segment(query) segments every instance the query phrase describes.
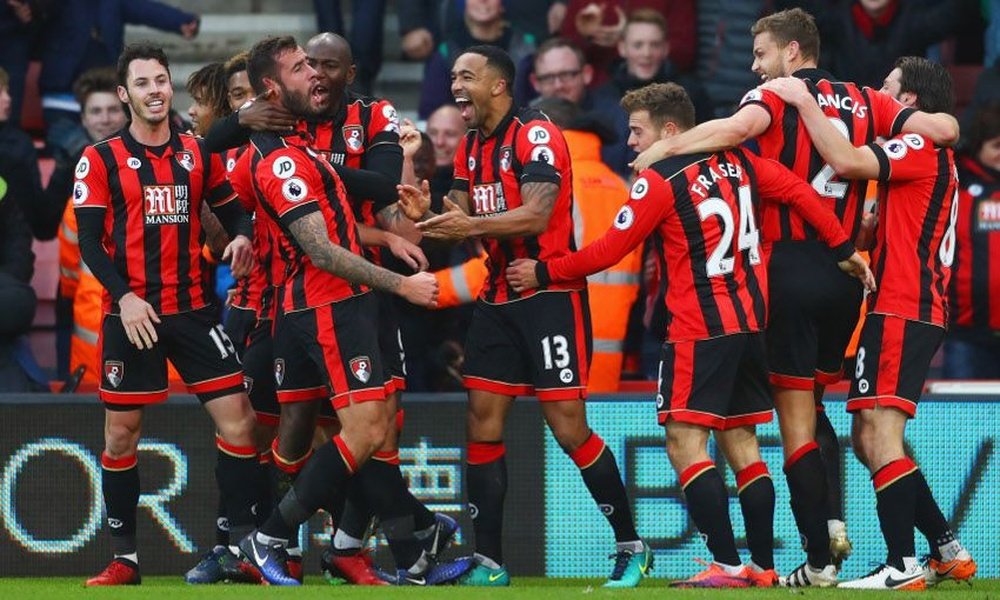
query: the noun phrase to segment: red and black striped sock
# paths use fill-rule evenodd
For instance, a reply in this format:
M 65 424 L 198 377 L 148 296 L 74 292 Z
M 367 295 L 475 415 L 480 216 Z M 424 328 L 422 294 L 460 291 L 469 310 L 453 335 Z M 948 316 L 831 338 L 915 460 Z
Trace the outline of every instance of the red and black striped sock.
M 468 497 L 475 535 L 476 553 L 486 557 L 499 565 L 503 565 L 502 540 L 503 508 L 508 481 L 507 470 L 505 459 L 505 447 L 503 442 L 469 442 L 467 450 L 467 464 L 466 473 Z
M 748 466 L 736 474 L 739 498 L 752 560 L 759 567 L 766 570 L 774 568 L 773 549 L 773 530 L 775 499 L 774 486 L 766 464 L 761 461 Z
M 800 533 L 803 537 L 808 561 L 812 567 L 820 569 L 830 564 L 829 533 L 827 522 L 829 514 L 827 503 L 827 480 L 820 448 L 816 442 L 809 442 L 795 451 L 786 459 L 784 467 L 791 498 L 791 508 Z
M 111 535 L 112 550 L 115 557 L 136 553 L 136 512 L 140 491 L 140 484 L 136 455 L 114 459 L 102 453 L 102 489 Z
M 580 469 L 584 482 L 593 498 L 613 529 L 616 542 L 631 542 L 640 540 L 635 528 L 631 508 L 615 458 L 602 439 L 592 431 L 587 440 L 569 456 Z
M 891 462 L 880 469 L 871 477 L 876 494 L 878 515 L 882 532 L 887 546 L 887 563 L 897 569 L 904 570 L 903 557 L 915 557 L 914 528 L 917 497 L 917 467 L 910 458 L 902 458 Z
M 689 513 L 696 526 L 705 539 L 706 544 L 712 555 L 715 562 L 730 566 L 737 566 L 741 564 L 736 545 L 728 508 L 728 494 L 723 480 L 712 461 L 704 461 L 690 466 L 681 473 L 679 478 L 685 497 Z

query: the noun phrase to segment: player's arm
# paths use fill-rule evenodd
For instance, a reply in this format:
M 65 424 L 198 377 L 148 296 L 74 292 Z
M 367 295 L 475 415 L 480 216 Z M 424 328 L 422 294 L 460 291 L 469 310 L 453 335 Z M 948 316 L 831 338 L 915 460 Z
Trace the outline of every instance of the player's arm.
M 937 146 L 953 146 L 958 142 L 960 135 L 959 123 L 955 117 L 947 113 L 929 113 L 921 111 L 915 111 L 908 116 L 903 123 L 902 128 L 903 132 L 919 134 L 932 140 Z
M 822 157 L 835 171 L 837 175 L 851 179 L 875 179 L 879 170 L 878 160 L 868 147 L 856 147 L 841 133 L 835 127 L 830 120 L 821 110 L 803 80 L 792 77 L 784 77 L 766 82 L 763 88 L 776 94 L 783 100 L 798 109 L 800 117 L 808 130 L 811 140 Z
M 702 123 L 687 131 L 669 138 L 657 141 L 644 151 L 631 163 L 634 170 L 638 172 L 647 168 L 655 162 L 675 155 L 718 151 L 734 147 L 763 133 L 771 123 L 771 116 L 766 107 L 756 103 L 750 103 L 745 105 L 733 115 L 727 118 L 716 119 Z
M 216 120 L 210 128 L 205 137 L 206 148 L 212 153 L 223 152 L 228 149 L 239 147 L 249 142 L 252 131 L 286 131 L 292 129 L 296 122 L 294 116 L 282 107 L 270 102 L 262 101 L 263 96 L 259 96 L 249 101 L 232 114 L 224 118 Z
M 251 240 L 253 236 L 253 226 L 250 216 L 244 209 L 227 177 L 219 154 L 211 154 L 204 173 L 208 179 L 205 200 L 231 240 L 226 244 L 222 253 L 222 260 L 229 262 L 234 277 L 239 278 L 247 276 L 255 264 Z
M 429 263 L 420 247 L 406 239 L 394 233 L 378 228 L 365 225 L 358 223 L 359 239 L 362 245 L 384 247 L 390 250 L 392 254 L 404 262 L 415 271 L 422 271 L 427 269 Z
M 657 173 L 650 171 L 641 175 L 632 186 L 629 202 L 621 207 L 611 227 L 599 238 L 577 252 L 546 262 L 524 259 L 515 260 L 507 269 L 507 279 L 517 291 L 548 285 L 549 283 L 573 281 L 605 270 L 619 262 L 647 238 L 672 209 L 672 193 L 666 185 L 655 183 L 663 180 Z

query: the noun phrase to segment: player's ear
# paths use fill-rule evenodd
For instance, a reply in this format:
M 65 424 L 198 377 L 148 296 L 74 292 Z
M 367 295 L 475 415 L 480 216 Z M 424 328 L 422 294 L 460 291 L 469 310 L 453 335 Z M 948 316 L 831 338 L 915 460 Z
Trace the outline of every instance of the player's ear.
M 119 100 L 123 103 L 128 104 L 129 98 L 127 90 L 125 86 L 119 85 L 117 87 L 117 93 Z
M 356 65 L 353 62 L 347 70 L 345 78 L 346 83 L 348 86 L 352 85 L 355 79 L 357 71 Z

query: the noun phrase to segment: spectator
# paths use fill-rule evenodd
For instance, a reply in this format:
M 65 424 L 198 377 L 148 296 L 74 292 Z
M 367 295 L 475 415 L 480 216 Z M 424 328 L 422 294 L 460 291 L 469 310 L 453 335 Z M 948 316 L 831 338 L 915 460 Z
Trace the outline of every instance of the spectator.
M 31 138 L 11 121 L 12 100 L 9 91 L 9 78 L 7 73 L 0 67 L 0 176 L 4 179 L 8 200 L 18 204 L 22 218 L 26 220 L 32 234 L 41 239 L 51 239 L 55 234 L 55 223 L 48 227 L 47 222 L 58 223 L 58 208 L 54 218 L 49 218 L 46 212 L 37 155 Z
M 439 212 L 442 197 L 450 190 L 453 177 L 453 161 L 456 150 L 467 130 L 458 108 L 452 104 L 446 104 L 434 111 L 427 120 L 427 133 L 431 140 L 434 152 L 435 166 L 434 174 L 430 179 L 430 184 L 433 212 Z
M 241 52 L 227 60 L 225 64 L 227 97 L 230 113 L 237 111 L 254 97 L 253 89 L 249 81 L 247 70 L 247 52 Z
M 618 52 L 623 59 L 612 72 L 612 78 L 594 93 L 594 107 L 597 112 L 611 119 L 613 129 L 618 138 L 616 142 L 603 146 L 602 157 L 607 164 L 624 178 L 629 178 L 632 171 L 628 164 L 635 155 L 627 145 L 629 130 L 628 115 L 620 105 L 620 100 L 627 92 L 652 83 L 676 83 L 685 89 L 694 104 L 698 121 L 708 120 L 711 116 L 711 109 L 708 99 L 698 81 L 693 77 L 679 73 L 667 59 L 668 40 L 666 24 L 661 14 L 648 9 L 640 9 L 630 14 L 622 38 L 618 44 Z
M 970 0 L 840 0 L 793 0 L 778 4 L 801 7 L 814 15 L 823 42 L 821 62 L 840 79 L 879 89 L 886 73 L 890 72 L 896 59 L 901 56 L 926 56 L 929 47 L 953 34 L 966 13 L 977 8 L 977 3 Z
M 56 155 L 56 165 L 46 190 L 47 204 L 63 207 L 62 224 L 59 228 L 59 252 L 60 274 L 58 292 L 56 298 L 56 333 L 57 375 L 64 380 L 71 371 L 84 367 L 82 381 L 96 385 L 99 380 L 97 338 L 102 316 L 102 302 L 103 288 L 81 259 L 77 237 L 77 222 L 70 197 L 74 183 L 74 173 L 83 148 L 73 156 L 62 153 Z M 117 94 L 118 81 L 114 68 L 100 68 L 86 71 L 74 85 L 75 98 L 82 108 L 81 123 L 91 143 L 107 139 L 125 127 L 127 120 L 124 106 Z
M 43 3 L 33 3 L 26 0 L 6 0 L 0 7 L 0 67 L 6 70 L 10 78 L 9 87 L 12 103 L 9 121 L 16 125 L 20 123 L 21 107 L 25 89 L 25 82 L 32 44 L 43 16 L 39 13 Z
M 340 34 L 348 39 L 354 55 L 357 72 L 353 85 L 358 93 L 367 96 L 373 94 L 373 84 L 381 68 L 383 58 L 382 51 L 386 0 L 352 0 L 351 5 L 352 22 L 349 35 L 344 22 L 340 0 L 314 0 L 318 29 L 319 33 L 330 32 Z
M 975 119 L 966 150 L 958 158 L 960 187 L 949 303 L 951 322 L 944 346 L 944 377 L 955 379 L 1000 379 L 1000 265 L 997 258 L 1000 247 L 1000 103 L 995 102 L 980 111 Z
M 501 0 L 466 0 L 463 26 L 449 30 L 437 51 L 432 54 L 426 65 L 418 113 L 421 118 L 425 118 L 437 108 L 452 101 L 450 89 L 450 69 L 456 57 L 467 47 L 482 44 L 497 46 L 505 50 L 517 66 L 534 52 L 536 44 L 533 36 L 517 29 L 504 19 L 504 8 Z
M 628 189 L 619 177 L 601 160 L 600 149 L 613 134 L 593 113 L 585 113 L 575 104 L 563 98 L 544 98 L 533 105 L 544 112 L 563 130 L 573 166 L 574 232 L 576 247 L 582 248 L 601 237 L 613 223 L 622 205 L 628 201 Z M 606 270 L 588 277 L 588 297 L 593 335 L 593 352 L 588 379 L 588 392 L 617 393 L 621 376 L 624 342 L 631 308 L 638 295 L 642 247 L 637 247 L 618 263 Z
M 770 11 L 772 0 L 698 0 L 698 77 L 711 101 L 715 117 L 726 117 L 732 114 L 738 103 L 747 90 L 759 84 L 759 80 L 748 68 L 753 56 L 753 37 L 750 31 L 756 21 Z
M 670 43 L 669 58 L 676 68 L 683 71 L 694 69 L 696 49 L 696 0 L 617 0 L 597 2 L 593 0 L 569 0 L 559 34 L 569 39 L 583 49 L 588 63 L 594 67 L 594 87 L 603 84 L 609 77 L 614 63 L 619 59 L 617 45 L 629 14 L 640 9 L 650 9 L 663 16 L 667 24 Z
M 412 0 L 398 3 L 399 32 L 401 43 L 401 48 L 405 57 L 411 60 L 422 61 L 427 59 L 441 40 L 445 13 L 450 3 L 440 0 Z
M 541 45 L 535 53 L 530 81 L 535 91 L 543 98 L 559 98 L 569 101 L 586 112 L 593 109 L 593 98 L 588 88 L 593 79 L 594 72 L 592 66 L 586 63 L 584 52 L 570 40 L 558 37 L 549 39 Z
M 35 314 L 36 296 L 30 282 L 33 271 L 34 257 L 31 248 L 31 236 L 2 174 L 0 174 L 0 305 L 3 309 L 0 313 L 0 392 L 16 392 L 37 391 L 38 387 L 25 367 L 26 358 L 31 356 L 22 337 L 29 330 Z
M 154 0 L 64 0 L 45 25 L 43 37 L 42 71 L 39 83 L 42 96 L 43 113 L 47 127 L 47 144 L 51 152 L 58 147 L 70 155 L 78 154 L 89 142 L 87 135 L 80 125 L 80 107 L 72 93 L 72 85 L 81 74 L 90 68 L 115 65 L 123 46 L 125 23 L 139 24 L 177 33 L 190 40 L 197 35 L 200 23 L 198 16 Z

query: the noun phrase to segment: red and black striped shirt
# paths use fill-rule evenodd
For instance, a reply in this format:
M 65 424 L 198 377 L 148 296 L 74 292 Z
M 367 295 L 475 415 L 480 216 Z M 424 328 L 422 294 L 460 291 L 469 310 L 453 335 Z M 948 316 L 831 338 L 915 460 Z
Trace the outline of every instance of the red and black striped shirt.
M 956 235 L 957 246 L 953 263 L 950 290 L 950 303 L 951 325 L 959 327 L 973 327 L 982 331 L 989 330 L 1000 331 L 1000 173 L 969 157 L 961 157 L 958 162 L 960 187 Z
M 86 148 L 77 166 L 73 200 L 77 211 L 102 210 L 106 213 L 101 244 L 132 292 L 150 304 L 158 314 L 174 314 L 203 308 L 213 302 L 207 264 L 201 252 L 205 237 L 200 214 L 202 201 L 217 207 L 236 200 L 219 155 L 209 154 L 199 138 L 174 131 L 163 147 L 148 147 L 136 141 L 126 129 L 116 136 Z M 102 308 L 107 314 L 119 310 L 106 290 Z
M 490 136 L 484 138 L 478 130 L 470 130 L 459 144 L 455 157 L 452 189 L 467 193 L 470 212 L 473 217 L 488 218 L 522 207 L 521 185 L 532 182 L 545 182 L 559 184 L 559 192 L 545 230 L 542 234 L 500 239 L 484 238 L 483 243 L 488 255 L 488 278 L 479 298 L 490 303 L 504 303 L 533 295 L 537 290 L 517 293 L 506 280 L 506 267 L 519 257 L 546 261 L 553 260 L 575 250 L 574 229 L 572 214 L 572 174 L 570 157 L 563 134 L 543 113 L 530 109 L 512 109 L 503 119 Z M 568 282 L 555 284 L 541 288 L 552 290 L 576 290 L 586 288 L 585 278 L 580 277 Z
M 866 181 L 841 180 L 818 153 L 796 109 L 786 104 L 772 92 L 755 88 L 744 96 L 741 105 L 758 104 L 770 113 L 771 122 L 767 130 L 756 138 L 763 156 L 780 162 L 810 184 L 827 201 L 839 217 L 846 232 L 854 239 L 859 231 L 864 208 Z M 878 137 L 887 138 L 898 134 L 906 120 L 915 111 L 906 108 L 890 96 L 868 87 L 860 88 L 853 83 L 833 81 L 829 74 L 815 68 L 796 71 L 795 76 L 803 78 L 820 107 L 841 133 L 856 147 L 875 142 Z M 763 211 L 761 227 L 767 242 L 816 239 L 816 232 L 784 206 L 773 206 Z
M 320 121 L 299 121 L 297 128 L 312 137 L 311 147 L 324 158 L 335 164 L 355 169 L 367 169 L 367 153 L 375 146 L 382 144 L 399 144 L 399 122 L 396 109 L 389 101 L 380 99 L 349 94 L 344 105 L 332 119 Z M 376 214 L 378 209 L 372 199 L 349 195 L 348 198 L 359 223 L 377 228 Z M 381 247 L 365 247 L 375 264 L 381 264 Z M 395 178 L 398 182 L 400 174 L 396 173 Z
M 761 199 L 789 206 L 818 232 L 819 238 L 835 249 L 838 257 L 845 258 L 855 252 L 832 210 L 826 208 L 812 189 L 775 160 L 763 159 L 741 148 L 710 154 L 683 155 L 661 161 L 640 173 L 632 187 L 629 202 L 621 208 L 609 232 L 580 251 L 543 264 L 540 280 L 558 281 L 573 280 L 612 266 L 651 234 L 660 247 L 661 269 L 665 274 L 666 339 L 671 342 L 697 340 L 745 332 L 762 331 L 767 313 L 767 274 L 761 259 L 759 220 Z
M 289 225 L 302 217 L 318 211 L 324 218 L 327 235 L 331 242 L 356 254 L 361 254 L 356 222 L 348 204 L 342 182 L 328 162 L 303 146 L 299 132 L 285 137 L 270 133 L 256 133 L 251 138 L 250 147 L 238 161 L 230 177 L 237 192 L 242 196 L 255 198 L 257 203 L 256 216 L 268 221 L 270 234 L 275 242 L 273 262 L 282 268 L 282 274 L 274 282 L 282 284 L 281 309 L 285 312 L 304 310 L 339 301 L 369 291 L 366 286 L 353 283 L 316 267 L 289 231 Z
M 255 311 L 259 319 L 274 319 L 274 286 L 272 272 L 272 256 L 273 245 L 265 218 L 257 219 L 255 199 L 238 196 L 248 214 L 253 215 L 253 248 L 256 265 L 248 276 L 237 280 L 231 303 L 231 307 Z M 228 174 L 234 170 L 238 160 L 249 146 L 245 145 L 237 148 L 228 149 L 221 154 Z
M 947 292 L 956 246 L 956 222 L 959 210 L 957 184 L 957 174 L 952 151 L 946 148 L 936 148 L 932 142 L 917 134 L 910 133 L 894 137 L 881 145 L 869 144 L 879 162 L 878 223 L 876 230 L 876 244 L 872 254 L 872 265 L 878 288 L 868 296 L 868 311 L 915 320 L 944 327 L 948 321 Z

